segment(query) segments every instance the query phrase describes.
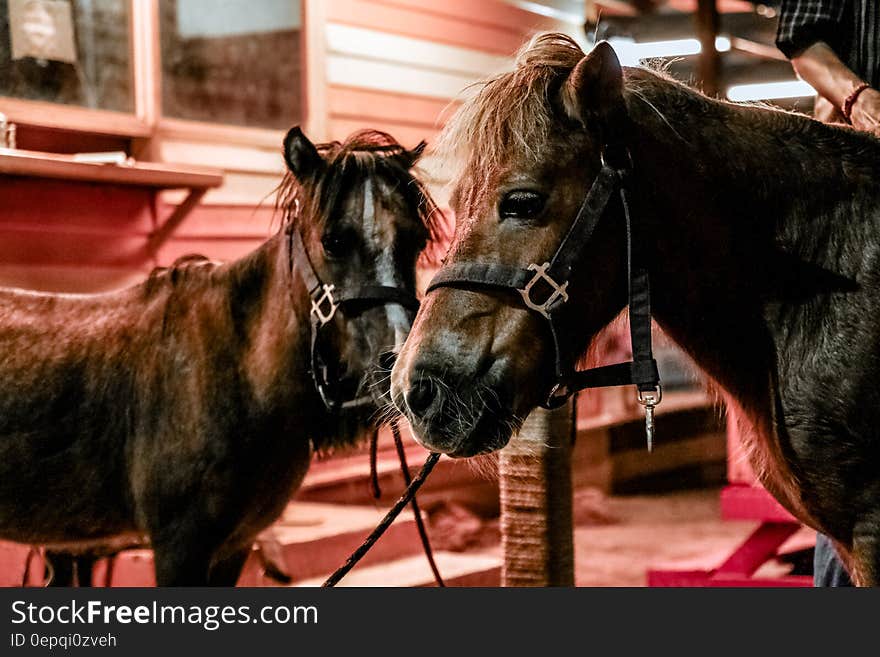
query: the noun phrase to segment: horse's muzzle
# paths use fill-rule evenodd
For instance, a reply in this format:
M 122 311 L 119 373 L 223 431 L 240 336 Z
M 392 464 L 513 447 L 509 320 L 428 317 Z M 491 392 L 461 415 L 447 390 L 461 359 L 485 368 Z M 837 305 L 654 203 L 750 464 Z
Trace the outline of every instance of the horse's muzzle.
M 445 381 L 429 370 L 417 367 L 411 372 L 410 382 L 401 399 L 400 390 L 395 402 L 409 419 L 416 439 L 426 448 L 455 457 L 468 457 L 493 451 L 504 446 L 510 438 L 510 424 L 502 419 L 508 415 L 496 391 L 489 394 L 488 388 L 480 395 L 477 386 L 455 385 Z

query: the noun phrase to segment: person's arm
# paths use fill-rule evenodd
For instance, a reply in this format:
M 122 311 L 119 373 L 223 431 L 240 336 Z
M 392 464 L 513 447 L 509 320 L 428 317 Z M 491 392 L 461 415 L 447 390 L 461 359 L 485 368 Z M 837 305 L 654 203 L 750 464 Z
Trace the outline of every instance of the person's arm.
M 820 41 L 811 45 L 790 60 L 798 76 L 815 88 L 820 95 L 827 99 L 843 113 L 844 105 L 848 97 L 866 83 L 851 70 L 825 42 Z M 855 129 L 871 132 L 880 136 L 880 92 L 872 88 L 866 88 L 860 92 L 851 107 L 850 120 Z

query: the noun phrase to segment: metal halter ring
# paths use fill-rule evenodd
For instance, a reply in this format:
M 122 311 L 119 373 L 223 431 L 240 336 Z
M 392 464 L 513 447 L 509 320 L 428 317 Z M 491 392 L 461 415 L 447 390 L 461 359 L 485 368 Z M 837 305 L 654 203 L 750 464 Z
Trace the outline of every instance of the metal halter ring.
M 662 400 L 662 387 L 658 384 L 654 389 L 647 391 L 638 390 L 638 403 L 643 406 L 657 406 Z
M 335 288 L 334 284 L 322 284 L 323 292 L 318 299 L 312 299 L 311 313 L 318 319 L 320 326 L 322 326 L 331 320 L 334 316 L 337 310 L 339 304 L 336 302 L 332 293 Z M 326 314 L 323 309 L 325 305 L 329 307 Z
M 568 298 L 566 290 L 568 285 L 568 281 L 560 285 L 551 277 L 546 273 L 551 263 L 546 262 L 540 266 L 534 263 L 530 264 L 527 269 L 536 272 L 532 278 L 523 289 L 518 290 L 522 297 L 524 304 L 529 308 L 540 313 L 547 318 L 550 318 L 549 308 L 556 303 L 557 299 L 561 299 L 562 303 L 567 302 Z M 531 290 L 535 284 L 543 280 L 554 290 L 543 303 L 538 304 L 532 301 L 531 296 Z
M 600 162 L 603 167 L 610 166 L 620 171 L 630 171 L 633 167 L 633 160 L 630 149 L 626 147 L 625 152 L 626 160 L 623 167 L 614 167 L 614 165 L 609 162 L 604 149 L 600 152 Z

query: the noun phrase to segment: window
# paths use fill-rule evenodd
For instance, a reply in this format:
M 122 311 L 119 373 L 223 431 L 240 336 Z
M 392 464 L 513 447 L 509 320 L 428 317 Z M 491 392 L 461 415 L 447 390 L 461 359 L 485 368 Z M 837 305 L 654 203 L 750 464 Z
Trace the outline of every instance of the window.
M 160 4 L 163 115 L 170 118 L 262 128 L 285 129 L 300 121 L 302 93 L 300 59 L 301 3 L 288 0 L 218 0 L 211 3 L 211 10 L 207 11 L 203 0 L 163 0 Z
M 265 139 L 277 143 L 277 132 L 304 121 L 302 48 L 303 0 L 0 0 L 0 110 L 19 125 L 141 138 L 172 134 L 179 140 L 189 134 L 221 143 Z
M 79 0 L 73 3 L 62 0 L 0 0 L 0 96 L 131 113 L 135 110 L 134 101 L 130 33 L 130 6 L 128 0 Z

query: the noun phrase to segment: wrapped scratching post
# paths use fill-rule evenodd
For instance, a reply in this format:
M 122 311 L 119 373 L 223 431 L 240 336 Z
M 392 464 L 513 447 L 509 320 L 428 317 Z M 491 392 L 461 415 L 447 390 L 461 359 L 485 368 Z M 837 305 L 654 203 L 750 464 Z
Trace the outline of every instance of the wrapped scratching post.
M 500 465 L 501 524 L 504 559 L 502 578 L 502 586 L 574 586 L 571 456 L 573 430 L 572 401 L 553 410 L 536 409 L 526 420 L 519 434 L 501 452 Z

